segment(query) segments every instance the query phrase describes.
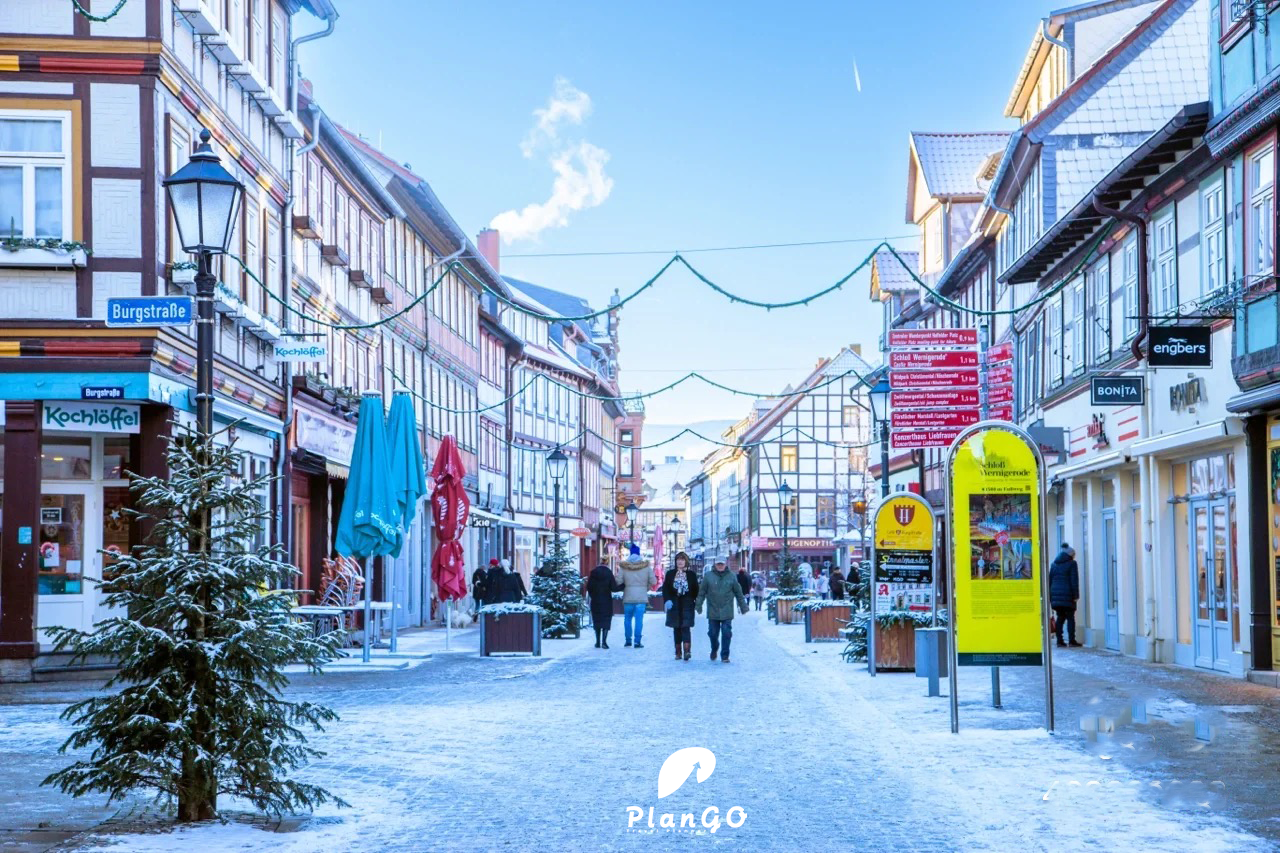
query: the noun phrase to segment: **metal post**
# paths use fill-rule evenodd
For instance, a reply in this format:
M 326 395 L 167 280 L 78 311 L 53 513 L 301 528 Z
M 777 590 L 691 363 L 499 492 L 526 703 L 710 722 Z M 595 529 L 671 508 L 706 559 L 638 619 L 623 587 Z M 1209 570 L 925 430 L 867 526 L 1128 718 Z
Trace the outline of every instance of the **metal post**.
M 876 677 L 876 568 L 878 561 L 878 547 L 873 547 L 871 553 L 871 561 L 868 570 L 870 574 L 868 587 L 869 593 L 869 618 L 866 631 L 868 670 L 871 677 Z M 875 531 L 873 526 L 873 536 Z
M 998 709 L 1002 707 L 1001 703 L 1000 686 L 1000 672 L 998 666 L 991 666 L 991 672 L 992 694 L 992 707 Z
M 986 376 L 988 365 L 988 351 L 990 344 L 990 328 L 988 324 L 984 323 L 979 325 L 979 361 L 982 380 L 979 384 L 980 402 L 980 420 L 985 421 L 989 419 L 990 404 Z M 993 666 L 991 670 L 992 694 L 992 708 L 1001 708 L 999 667 Z
M 197 294 L 197 367 L 196 386 L 197 428 L 202 443 L 210 442 L 213 431 L 213 374 L 214 352 L 214 305 L 216 278 L 212 272 L 212 252 L 199 252 L 197 273 L 195 279 Z
M 881 465 L 882 476 L 881 481 L 881 494 L 882 498 L 887 498 L 890 494 L 889 471 L 889 436 L 888 423 L 882 420 L 879 425 L 880 431 L 880 443 Z
M 554 532 L 554 545 L 558 548 L 560 536 L 560 485 L 557 478 L 553 485 Z

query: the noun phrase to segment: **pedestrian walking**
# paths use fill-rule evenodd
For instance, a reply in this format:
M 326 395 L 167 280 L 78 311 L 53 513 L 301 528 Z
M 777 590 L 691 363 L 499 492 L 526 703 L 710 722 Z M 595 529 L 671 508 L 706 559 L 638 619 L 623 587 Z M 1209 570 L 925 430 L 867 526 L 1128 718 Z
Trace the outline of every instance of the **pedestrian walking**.
M 830 583 L 829 576 L 830 564 L 829 560 L 818 573 L 815 579 L 815 591 L 818 598 L 823 599 L 827 599 L 830 594 Z
M 601 564 L 594 568 L 589 575 L 586 586 L 594 630 L 596 637 L 595 648 L 608 649 L 607 639 L 613 614 L 613 593 L 622 590 L 622 585 L 606 565 Z
M 754 602 L 756 611 L 761 611 L 766 589 L 766 584 L 764 576 L 758 572 L 753 574 L 751 585 L 751 595 Z
M 748 596 L 750 594 L 751 584 L 751 580 L 744 566 L 737 571 L 737 579 L 741 587 L 744 597 Z
M 830 596 L 832 600 L 845 600 L 845 579 L 843 574 L 838 567 L 831 570 L 829 583 L 830 589 Z
M 488 603 L 487 578 L 487 571 L 485 567 L 479 567 L 474 571 L 471 581 L 471 590 L 474 603 L 473 622 L 478 621 L 479 609 Z M 499 563 L 496 558 L 490 560 L 490 567 L 495 566 Z
M 813 568 L 811 564 L 807 562 L 801 562 L 797 568 L 802 584 L 803 592 L 809 595 L 815 594 L 816 590 Z
M 742 615 L 748 612 L 747 603 L 736 577 L 728 571 L 724 561 L 716 560 L 712 571 L 705 575 L 696 597 L 695 609 L 700 614 L 705 600 L 707 609 L 708 629 L 711 646 L 710 658 L 713 662 L 719 653 L 722 662 L 729 663 L 735 602 Z
M 695 622 L 695 606 L 699 588 L 698 574 L 692 567 L 685 552 L 678 552 L 674 561 L 676 567 L 665 575 L 662 591 L 666 615 L 665 624 L 673 630 L 676 660 L 688 661 L 691 657 L 691 630 Z
M 485 575 L 485 591 L 486 603 L 492 604 L 501 602 L 503 579 L 505 571 L 497 558 L 491 560 Z
M 634 638 L 634 648 L 642 648 L 643 615 L 648 605 L 648 591 L 657 581 L 649 560 L 642 559 L 637 544 L 631 544 L 628 559 L 620 562 L 621 580 L 623 587 L 623 605 L 625 646 L 632 647 Z
M 1079 593 L 1079 571 L 1075 556 L 1075 550 L 1063 542 L 1060 552 L 1051 565 L 1049 577 L 1050 601 L 1056 617 L 1055 633 L 1057 647 L 1079 647 L 1083 645 L 1075 640 L 1075 614 Z M 1066 626 L 1067 643 L 1063 639 L 1063 631 Z
M 503 560 L 499 568 L 501 573 L 498 585 L 498 596 L 497 601 L 501 603 L 521 603 L 527 595 L 527 590 L 522 577 L 518 572 L 510 568 L 509 561 Z

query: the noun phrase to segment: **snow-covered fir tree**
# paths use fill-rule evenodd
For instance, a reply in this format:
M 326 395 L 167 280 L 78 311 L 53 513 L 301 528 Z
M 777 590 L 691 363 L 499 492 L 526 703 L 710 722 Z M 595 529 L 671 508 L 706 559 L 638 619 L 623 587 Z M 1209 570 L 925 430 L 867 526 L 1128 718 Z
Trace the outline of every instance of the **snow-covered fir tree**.
M 269 813 L 295 811 L 338 799 L 322 788 L 292 780 L 289 773 L 321 753 L 306 744 L 306 734 L 337 718 L 330 709 L 310 703 L 283 700 L 284 665 L 301 662 L 315 671 L 334 657 L 341 638 L 336 633 L 313 639 L 310 626 L 290 618 L 292 566 L 282 560 L 281 548 L 252 545 L 272 519 L 257 498 L 266 483 L 237 480 L 242 455 L 233 448 L 201 441 L 193 431 L 179 428 L 168 449 L 169 477 L 134 478 L 132 486 L 142 525 L 151 528 L 143 545 L 118 558 L 101 586 L 104 604 L 115 614 L 85 632 L 69 628 L 51 628 L 58 650 L 71 650 L 77 659 L 103 655 L 118 662 L 118 672 L 107 685 L 113 692 L 70 705 L 63 714 L 77 729 L 61 748 L 93 752 L 44 780 L 75 796 L 103 791 L 112 801 L 136 790 L 151 791 L 175 806 L 181 822 L 215 818 L 220 794 L 236 796 Z
M 776 575 L 776 586 L 780 595 L 799 595 L 803 592 L 804 586 L 800 571 L 797 563 L 788 553 L 783 556 L 781 566 Z
M 582 611 L 582 580 L 580 574 L 573 566 L 564 540 L 555 536 L 551 550 L 533 579 L 529 602 L 538 605 L 542 610 L 541 625 L 543 638 L 557 638 L 569 635 L 577 636 L 581 634 Z

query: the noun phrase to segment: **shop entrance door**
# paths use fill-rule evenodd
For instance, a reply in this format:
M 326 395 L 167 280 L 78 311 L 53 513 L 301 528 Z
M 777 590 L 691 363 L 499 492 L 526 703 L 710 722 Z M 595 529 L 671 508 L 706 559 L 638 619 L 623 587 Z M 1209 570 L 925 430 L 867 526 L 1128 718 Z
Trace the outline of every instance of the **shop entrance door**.
M 1117 532 L 1115 511 L 1104 511 L 1102 518 L 1103 526 L 1102 550 L 1105 590 L 1105 612 L 1104 639 L 1105 649 L 1120 651 L 1120 640 L 1118 618 L 1118 588 L 1119 582 L 1117 552 Z
M 1231 534 L 1229 505 L 1225 499 L 1192 501 L 1190 513 L 1194 600 L 1194 651 L 1196 666 L 1223 671 L 1230 671 L 1229 655 L 1232 649 L 1232 576 L 1230 538 Z
M 100 550 L 102 533 L 101 489 L 91 485 L 45 483 L 41 494 L 39 526 L 37 532 L 39 548 L 37 625 L 39 641 L 43 648 L 53 645 L 47 629 L 55 625 L 88 630 L 94 622 L 97 602 L 97 584 L 89 578 L 101 578 Z

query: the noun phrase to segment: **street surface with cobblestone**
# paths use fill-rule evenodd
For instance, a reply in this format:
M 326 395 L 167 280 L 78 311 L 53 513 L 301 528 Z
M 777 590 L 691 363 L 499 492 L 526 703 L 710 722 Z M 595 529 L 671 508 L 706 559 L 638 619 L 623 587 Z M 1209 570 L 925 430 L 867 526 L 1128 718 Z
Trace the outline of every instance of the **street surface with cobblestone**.
M 330 754 L 302 774 L 343 796 L 352 806 L 279 821 L 251 819 L 229 802 L 221 805 L 230 822 L 169 832 L 143 800 L 103 809 L 101 798 L 70 799 L 37 783 L 68 759 L 55 753 L 69 728 L 56 718 L 64 703 L 93 689 L 83 684 L 8 685 L 0 690 L 0 850 L 530 850 L 669 849 L 690 844 L 727 845 L 740 849 L 995 850 L 1266 850 L 1280 845 L 1280 827 L 1270 795 L 1280 748 L 1278 691 L 1074 649 L 1056 661 L 1058 734 L 1042 731 L 1041 670 L 1004 670 L 1003 709 L 991 709 L 988 670 L 965 670 L 961 677 L 961 733 L 949 733 L 947 698 L 925 698 L 925 681 L 906 674 L 867 675 L 864 666 L 842 663 L 838 644 L 805 644 L 800 626 L 775 626 L 754 613 L 735 621 L 732 664 L 711 663 L 699 625 L 692 662 L 675 662 L 660 617 L 649 615 L 645 649 L 624 648 L 618 619 L 607 651 L 593 649 L 590 639 L 545 642 L 546 658 L 478 658 L 474 630 L 455 633 L 453 652 L 440 651 L 438 631 L 425 641 L 436 651 L 430 660 L 412 669 L 298 677 L 291 692 L 332 705 L 343 718 L 317 741 Z M 657 799 L 657 772 L 668 755 L 684 747 L 705 747 L 717 757 L 713 774 L 700 784 L 693 777 L 667 799 Z M 742 826 L 726 825 L 732 807 L 746 810 Z M 703 826 L 703 815 L 721 818 L 715 833 Z M 675 815 L 676 832 L 659 825 L 666 813 Z M 694 829 L 678 827 L 685 813 L 693 814 Z

